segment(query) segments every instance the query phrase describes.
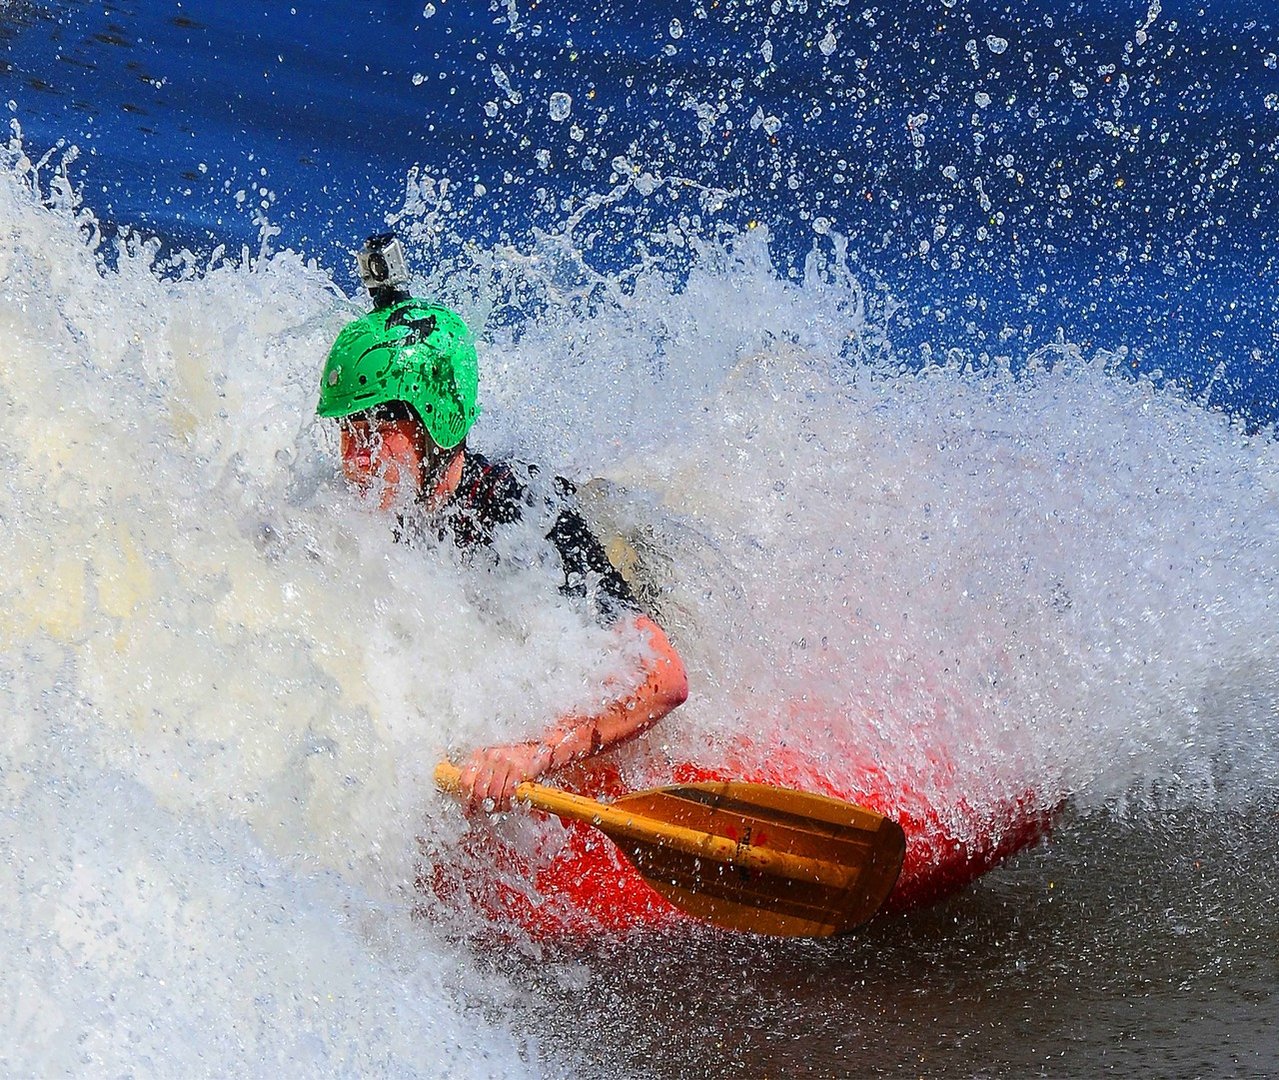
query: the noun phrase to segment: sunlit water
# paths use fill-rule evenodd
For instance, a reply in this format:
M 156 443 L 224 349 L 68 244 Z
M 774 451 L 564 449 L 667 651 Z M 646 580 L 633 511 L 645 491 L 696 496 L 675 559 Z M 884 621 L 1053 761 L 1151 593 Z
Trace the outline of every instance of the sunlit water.
M 640 553 L 643 589 L 688 661 L 693 697 L 676 715 L 618 754 L 635 786 L 662 782 L 674 761 L 714 765 L 741 749 L 785 746 L 835 784 L 868 761 L 916 792 L 963 833 L 985 808 L 1028 794 L 1035 806 L 1066 806 L 1052 839 L 938 907 L 877 923 L 841 942 L 762 942 L 704 930 L 571 945 L 494 935 L 480 913 L 419 896 L 413 886 L 422 861 L 452 860 L 465 823 L 431 786 L 433 763 L 468 746 L 534 731 L 634 669 L 635 645 L 587 625 L 537 572 L 489 574 L 446 551 L 402 546 L 337 480 L 333 433 L 313 418 L 318 367 L 336 331 L 365 305 L 318 252 L 351 245 L 347 230 L 312 241 L 272 178 L 232 211 L 241 176 L 205 209 L 231 253 L 174 256 L 182 245 L 132 238 L 123 248 L 107 211 L 142 189 L 86 201 L 60 171 L 61 151 L 37 169 L 17 137 L 0 168 L 0 1065 L 12 1075 L 1263 1075 L 1279 1068 L 1270 1025 L 1279 988 L 1272 882 L 1279 870 L 1279 456 L 1262 407 L 1236 421 L 1209 406 L 1266 367 L 1274 294 L 1269 262 L 1231 297 L 1213 236 L 1241 244 L 1267 170 L 1163 140 L 1159 104 L 1192 62 L 1167 60 L 1194 30 L 1157 4 L 1074 60 L 1068 31 L 1026 24 L 1029 88 L 999 97 L 1023 62 L 1016 34 L 966 23 L 943 37 L 972 74 L 962 154 L 934 102 L 924 118 L 900 101 L 903 123 L 871 105 L 878 87 L 835 78 L 918 31 L 866 12 L 808 43 L 819 90 L 863 151 L 928 176 L 962 165 L 961 200 L 950 177 L 906 217 L 851 182 L 842 211 L 819 199 L 838 166 L 834 139 L 804 168 L 786 132 L 814 127 L 775 102 L 772 80 L 805 38 L 793 9 L 756 19 L 745 4 L 735 15 L 762 72 L 728 97 L 741 119 L 732 151 L 754 162 L 735 197 L 665 145 L 615 160 L 610 126 L 565 52 L 543 86 L 533 53 L 481 64 L 482 127 L 503 153 L 541 178 L 533 154 L 596 161 L 560 203 L 552 185 L 530 200 L 540 230 L 474 221 L 472 206 L 514 215 L 522 192 L 411 174 L 387 208 L 408 241 L 420 291 L 454 304 L 480 333 L 483 414 L 473 443 L 578 477 L 609 536 L 622 535 Z M 1139 294 L 1134 342 L 1176 309 L 1141 275 L 1174 283 L 1204 313 L 1156 337 L 1195 392 L 1163 386 L 1146 353 L 1080 315 L 1099 295 Z M 1058 266 L 1046 296 L 997 333 L 944 273 L 992 274 L 1007 257 L 1016 290 L 1035 290 L 1044 265 Z M 993 145 L 1022 156 L 1037 108 L 1068 135 L 1078 108 L 1119 149 L 998 168 Z M 1080 291 L 1046 248 L 1076 242 L 1122 265 Z M 569 111 L 547 96 L 548 135 L 521 147 L 520 88 L 573 90 Z M 696 146 L 736 115 L 705 108 L 713 94 L 668 95 Z M 781 235 L 747 220 L 782 189 L 804 228 Z M 905 305 L 858 263 L 906 250 Z M 697 18 L 661 12 L 660 56 L 693 50 Z M 527 849 L 557 841 L 556 825 L 497 824 Z M 139 215 L 182 233 L 162 191 Z M 535 533 L 516 538 L 506 566 L 536 560 Z M 502 15 L 529 50 L 537 38 L 516 5 Z M 372 197 L 358 184 L 305 201 L 325 205 Z M 162 187 L 163 165 L 121 153 Z M 1010 239 L 989 252 L 973 239 L 977 227 Z M 1155 158 L 1150 176 L 1127 167 L 1131 154 Z
M 565 471 L 608 477 L 613 525 L 656 552 L 649 585 L 693 672 L 694 701 L 622 756 L 635 780 L 654 780 L 667 759 L 709 761 L 737 734 L 810 748 L 832 775 L 860 757 L 916 779 L 941 806 L 1031 790 L 1047 805 L 1071 798 L 1062 840 L 944 908 L 836 945 L 771 946 L 702 934 L 544 957 L 547 966 L 470 950 L 481 916 L 464 911 L 410 919 L 416 838 L 443 859 L 463 825 L 428 780 L 440 754 L 536 727 L 569 702 L 586 702 L 628 662 L 534 575 L 495 576 L 401 544 L 336 482 L 331 434 L 312 419 L 316 360 L 351 309 L 320 270 L 289 253 L 159 274 L 144 244 L 104 271 L 92 251 L 93 218 L 58 181 L 42 207 L 20 145 L 11 147 L 4 177 L 4 837 L 13 887 L 4 893 L 6 1060 L 16 1072 L 290 1067 L 479 1076 L 631 1067 L 676 1076 L 721 1058 L 780 1068 L 815 1038 L 833 1076 L 857 1053 L 868 1070 L 927 1061 L 947 1039 L 968 1046 L 972 1067 L 1032 1061 L 1008 995 L 1034 1030 L 1042 991 L 1063 1023 L 1077 1014 L 1062 995 L 1147 988 L 1143 1015 L 1172 1008 L 1167 982 L 1244 1012 L 1274 992 L 1273 929 L 1256 922 L 1276 856 L 1266 799 L 1276 774 L 1276 451 L 1268 436 L 1245 437 L 1223 417 L 1121 375 L 1122 356 L 1084 356 L 1067 343 L 1038 350 L 1018 376 L 933 367 L 909 374 L 855 362 L 857 340 L 872 333 L 854 280 L 833 260 L 797 284 L 777 279 L 758 236 L 713 248 L 678 292 L 655 273 L 580 320 L 548 318 L 516 341 L 498 329 L 485 347 L 483 450 L 517 450 Z M 473 317 L 505 289 L 554 289 L 533 267 L 497 257 L 484 270 L 485 288 L 451 298 Z M 660 1029 L 692 1033 L 664 1066 L 640 1053 Z M 655 985 L 698 988 L 657 998 L 668 1022 L 635 1030 Z M 666 325 L 661 358 L 641 348 L 647 321 Z M 1079 1049 L 1053 1022 L 1044 1053 Z M 610 343 L 572 363 L 575 338 Z

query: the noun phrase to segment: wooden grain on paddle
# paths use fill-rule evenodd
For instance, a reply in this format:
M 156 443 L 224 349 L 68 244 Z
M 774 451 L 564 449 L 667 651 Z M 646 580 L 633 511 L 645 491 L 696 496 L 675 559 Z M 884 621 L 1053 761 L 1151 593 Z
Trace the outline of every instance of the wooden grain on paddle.
M 820 795 L 747 782 L 731 781 L 677 785 L 630 794 L 608 804 L 528 781 L 516 788 L 516 798 L 538 809 L 595 826 L 611 838 L 652 888 L 682 911 L 729 929 L 781 936 L 824 936 L 848 931 L 872 917 L 893 890 L 905 851 L 904 835 L 898 823 L 864 808 Z M 444 761 L 435 772 L 441 789 L 457 792 L 460 772 Z

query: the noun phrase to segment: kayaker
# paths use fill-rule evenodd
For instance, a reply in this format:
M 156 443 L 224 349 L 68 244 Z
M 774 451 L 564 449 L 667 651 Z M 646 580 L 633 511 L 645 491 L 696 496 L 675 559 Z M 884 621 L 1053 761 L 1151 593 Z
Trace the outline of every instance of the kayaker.
M 472 337 L 461 317 L 444 306 L 412 298 L 405 289 L 408 277 L 399 243 L 389 234 L 370 238 L 358 258 L 361 276 L 376 305 L 371 313 L 349 323 L 338 335 L 322 371 L 318 415 L 339 420 L 342 472 L 349 483 L 394 516 L 397 541 L 432 535 L 468 551 L 489 550 L 501 530 L 520 521 L 535 503 L 536 468 L 491 460 L 466 447 L 466 437 L 478 414 L 478 366 Z M 594 619 L 620 633 L 639 633 L 649 643 L 639 684 L 593 715 L 566 714 L 535 740 L 487 746 L 474 751 L 461 771 L 461 788 L 469 809 L 506 809 L 518 784 L 605 750 L 645 730 L 687 699 L 687 679 L 683 662 L 660 626 L 642 610 L 578 510 L 572 484 L 558 477 L 539 494 L 552 525 L 546 535 L 560 560 L 560 592 L 587 604 Z

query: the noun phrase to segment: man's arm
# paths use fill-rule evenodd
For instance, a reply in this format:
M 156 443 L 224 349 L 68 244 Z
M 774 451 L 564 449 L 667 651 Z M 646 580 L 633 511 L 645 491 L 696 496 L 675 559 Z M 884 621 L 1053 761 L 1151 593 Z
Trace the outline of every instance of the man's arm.
M 637 615 L 633 623 L 646 635 L 652 651 L 643 668 L 644 679 L 638 687 L 593 716 L 570 715 L 563 718 L 539 740 L 477 749 L 461 772 L 461 790 L 468 809 L 506 809 L 518 783 L 537 777 L 635 737 L 684 702 L 688 695 L 687 674 L 682 660 L 659 625 L 646 615 Z

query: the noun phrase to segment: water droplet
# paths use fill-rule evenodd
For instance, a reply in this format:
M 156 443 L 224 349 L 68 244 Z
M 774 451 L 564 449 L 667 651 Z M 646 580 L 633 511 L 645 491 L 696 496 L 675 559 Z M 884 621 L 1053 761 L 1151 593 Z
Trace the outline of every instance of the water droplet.
M 549 112 L 552 120 L 561 121 L 567 119 L 571 112 L 572 100 L 569 94 L 561 92 L 551 94 L 549 101 Z
M 1007 50 L 1009 43 L 1006 39 L 993 35 L 986 36 L 985 42 L 989 50 L 994 54 L 999 55 L 1003 53 Z
M 681 22 L 677 19 L 672 19 L 669 28 L 670 36 L 675 39 L 681 38 L 683 34 L 683 28 Z

